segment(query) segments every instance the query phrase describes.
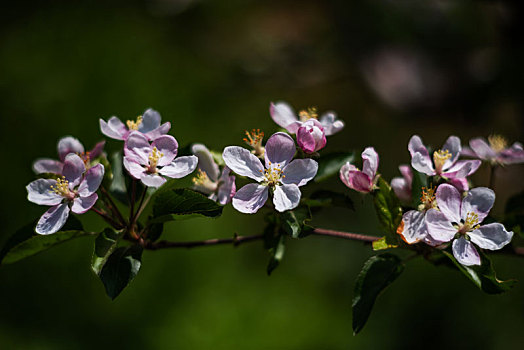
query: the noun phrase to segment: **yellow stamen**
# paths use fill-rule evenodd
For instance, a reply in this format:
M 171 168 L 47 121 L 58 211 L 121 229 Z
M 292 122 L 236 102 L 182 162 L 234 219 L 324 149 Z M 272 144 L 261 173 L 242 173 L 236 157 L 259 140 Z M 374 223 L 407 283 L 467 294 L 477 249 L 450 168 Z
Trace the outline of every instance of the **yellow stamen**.
M 299 112 L 299 116 L 301 121 L 304 122 L 310 119 L 318 119 L 317 107 L 310 107 L 306 110 L 302 110 Z
M 157 169 L 156 168 L 160 159 L 160 158 L 164 156 L 164 154 L 158 151 L 158 150 L 155 146 L 148 158 L 149 160 L 149 171 L 152 173 L 156 173 Z
M 421 205 L 419 207 L 420 210 L 426 210 L 437 207 L 435 191 L 437 187 L 432 187 L 428 188 L 426 187 L 422 187 L 421 201 Z
M 247 144 L 253 148 L 253 149 L 252 153 L 256 155 L 257 157 L 261 157 L 264 155 L 265 151 L 264 146 L 263 148 L 262 143 L 264 136 L 264 132 L 259 129 L 252 129 L 252 131 L 251 132 L 245 131 L 245 136 L 246 134 L 247 138 L 243 138 L 243 141 Z
M 437 173 L 443 172 L 442 171 L 443 167 L 446 161 L 452 157 L 452 154 L 447 150 L 439 150 L 434 152 L 433 157 L 434 162 Z
M 269 186 L 276 186 L 281 178 L 285 178 L 285 175 L 281 174 L 284 172 L 278 167 L 272 168 L 271 166 L 271 162 L 269 162 L 270 167 L 269 169 L 265 169 L 264 173 L 265 181 Z
M 67 198 L 71 198 L 72 194 L 69 188 L 69 184 L 68 180 L 65 179 L 65 176 L 61 176 L 63 177 L 56 180 L 56 184 L 55 186 L 51 185 L 51 192 L 53 192 L 61 196 Z
M 192 178 L 192 182 L 196 185 L 202 185 L 208 181 L 209 181 L 209 179 L 206 173 L 200 169 L 197 170 L 197 174 L 196 176 Z
M 463 224 L 459 225 L 459 232 L 464 234 L 471 231 L 478 229 L 480 227 L 478 214 L 477 214 L 473 212 L 468 212 L 465 219 Z
M 80 153 L 78 153 L 78 154 L 83 161 L 86 167 L 87 167 L 90 161 L 90 152 L 88 151 Z
M 506 139 L 503 136 L 494 134 L 489 136 L 488 139 L 490 146 L 494 151 L 498 153 L 499 152 L 505 149 L 506 149 L 508 144 Z
M 129 120 L 128 119 L 126 123 L 129 130 L 138 130 L 138 129 L 142 122 L 143 117 L 142 116 L 138 116 L 136 120 L 136 121 Z

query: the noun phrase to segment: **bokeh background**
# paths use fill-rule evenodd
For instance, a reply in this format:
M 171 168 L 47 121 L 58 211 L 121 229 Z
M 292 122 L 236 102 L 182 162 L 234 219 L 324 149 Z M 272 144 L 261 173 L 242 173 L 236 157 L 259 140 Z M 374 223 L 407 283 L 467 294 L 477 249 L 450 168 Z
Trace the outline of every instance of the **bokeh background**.
M 472 137 L 500 133 L 512 140 L 523 140 L 523 15 L 521 2 L 447 0 L 285 1 L 130 0 L 126 1 L 13 1 L 0 12 L 0 80 L 2 199 L 0 244 L 19 227 L 37 218 L 45 209 L 26 202 L 25 185 L 33 179 L 31 164 L 35 157 L 56 157 L 56 140 L 65 135 L 75 135 L 89 148 L 101 138 L 97 120 L 115 115 L 131 120 L 151 106 L 172 124 L 172 133 L 182 145 L 199 141 L 218 151 L 228 144 L 241 144 L 244 129 L 261 128 L 268 134 L 277 130 L 268 113 L 269 101 L 286 100 L 298 109 L 316 105 L 320 111 L 335 110 L 346 123 L 345 131 L 329 138 L 326 151 L 357 150 L 373 144 L 381 156 L 380 170 L 387 179 L 398 175 L 397 164 L 409 162 L 407 143 L 411 134 L 420 134 L 426 142 L 438 148 L 451 133 L 466 141 Z M 373 252 L 359 243 L 321 237 L 288 242 L 284 263 L 269 278 L 265 272 L 268 256 L 259 242 L 236 247 L 223 246 L 144 253 L 141 273 L 115 301 L 111 301 L 89 266 L 93 242 L 88 237 L 74 241 L 12 265 L 0 266 L 0 349 L 383 349 L 440 348 L 521 349 L 524 339 L 524 282 L 503 296 L 484 295 L 455 270 L 435 267 L 419 259 L 410 261 L 404 274 L 380 297 L 362 334 L 351 336 L 351 300 L 354 281 L 363 263 Z M 260 233 L 264 221 L 258 216 L 241 215 L 228 206 L 219 220 L 196 219 L 167 225 L 165 237 L 174 241 Z M 380 235 L 369 198 L 351 193 L 357 212 L 340 209 L 326 211 L 313 222 L 322 227 Z M 524 189 L 522 165 L 505 168 L 498 173 L 496 214 L 502 211 L 505 198 Z M 524 259 L 496 256 L 494 260 L 501 279 L 512 277 L 524 281 Z M 104 225 L 89 213 L 82 218 L 87 229 L 98 230 Z M 473 177 L 478 185 L 487 185 L 486 168 Z M 349 193 L 335 177 L 325 187 Z M 116 150 L 121 144 L 110 140 L 107 150 Z

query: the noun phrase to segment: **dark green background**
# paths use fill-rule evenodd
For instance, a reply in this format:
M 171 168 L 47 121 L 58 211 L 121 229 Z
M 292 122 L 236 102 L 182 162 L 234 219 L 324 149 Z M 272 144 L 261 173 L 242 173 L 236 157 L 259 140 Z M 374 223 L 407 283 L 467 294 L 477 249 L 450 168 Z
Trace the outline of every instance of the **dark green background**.
M 438 148 L 451 133 L 465 141 L 474 136 L 501 132 L 511 140 L 524 140 L 522 119 L 523 73 L 522 9 L 518 2 L 486 1 L 238 1 L 154 0 L 110 2 L 44 1 L 14 2 L 0 11 L 0 90 L 2 182 L 1 243 L 17 228 L 38 217 L 46 209 L 26 202 L 25 185 L 32 180 L 31 162 L 39 156 L 56 157 L 56 140 L 65 135 L 76 135 L 88 148 L 101 138 L 97 119 L 116 115 L 125 120 L 135 117 L 151 106 L 173 124 L 171 132 L 182 145 L 198 141 L 218 150 L 230 144 L 241 144 L 244 129 L 261 128 L 269 134 L 277 129 L 268 114 L 269 101 L 287 100 L 298 109 L 317 105 L 321 111 L 332 109 L 347 123 L 343 132 L 329 138 L 325 152 L 375 146 L 381 157 L 380 170 L 387 179 L 397 175 L 396 165 L 408 162 L 407 141 L 415 133 Z M 484 295 L 456 271 L 435 267 L 420 260 L 410 261 L 404 274 L 381 296 L 365 329 L 354 338 L 351 329 L 351 303 L 353 282 L 371 250 L 360 243 L 320 237 L 310 237 L 300 241 L 289 241 L 284 261 L 271 277 L 266 276 L 267 255 L 259 242 L 235 248 L 226 246 L 144 253 L 142 270 L 130 287 L 113 302 L 105 294 L 102 285 L 89 268 L 93 240 L 85 237 L 12 265 L 0 267 L 0 349 L 349 349 L 473 348 L 480 349 L 521 349 L 524 339 L 524 283 L 502 296 Z M 263 230 L 261 217 L 237 214 L 229 205 L 219 220 L 199 219 L 168 224 L 165 237 L 174 240 L 230 237 L 234 232 L 253 235 Z M 372 234 L 380 233 L 369 199 L 350 192 L 358 212 L 336 209 L 315 218 L 316 226 Z M 523 189 L 521 165 L 501 170 L 497 183 L 498 197 L 496 212 L 501 213 L 504 198 Z M 497 256 L 493 259 L 501 277 L 524 279 L 524 259 Z M 103 224 L 91 212 L 81 217 L 89 230 L 100 230 Z M 323 186 L 349 193 L 336 177 Z M 486 185 L 486 168 L 473 177 L 479 185 Z M 121 144 L 111 140 L 106 148 L 116 150 Z M 384 96 L 380 86 L 392 86 Z

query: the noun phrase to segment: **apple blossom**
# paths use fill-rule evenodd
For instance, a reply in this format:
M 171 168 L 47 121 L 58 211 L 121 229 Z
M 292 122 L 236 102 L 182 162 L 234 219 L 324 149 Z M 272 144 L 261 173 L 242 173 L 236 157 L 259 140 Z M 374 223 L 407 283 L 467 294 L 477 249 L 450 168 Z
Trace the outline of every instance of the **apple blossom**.
M 296 135 L 297 143 L 302 150 L 306 153 L 310 154 L 316 152 L 321 149 L 325 147 L 326 143 L 326 136 L 323 127 L 319 121 L 315 119 L 309 119 L 303 123 L 298 129 Z
M 339 173 L 341 181 L 348 187 L 357 191 L 364 193 L 368 193 L 372 191 L 378 178 L 377 172 L 379 161 L 379 157 L 373 147 L 368 147 L 361 154 L 363 161 L 363 170 L 361 171 L 355 166 L 349 162 L 342 166 Z
M 398 198 L 402 201 L 406 203 L 411 202 L 412 196 L 412 182 L 413 176 L 412 171 L 410 166 L 406 165 L 400 165 L 398 170 L 402 173 L 402 177 L 396 177 L 391 180 L 391 186 Z
M 492 135 L 488 137 L 488 142 L 482 138 L 475 138 L 469 141 L 470 148 L 465 147 L 462 153 L 465 155 L 481 159 L 481 160 L 488 161 L 493 164 L 499 164 L 501 165 L 523 163 L 524 161 L 524 150 L 522 144 L 516 141 L 511 147 L 509 147 L 506 139 L 499 135 Z
M 130 134 L 134 131 L 138 131 L 146 136 L 148 140 L 153 140 L 159 137 L 159 136 L 167 134 L 172 125 L 168 122 L 161 124 L 161 117 L 159 113 L 152 109 L 147 109 L 142 116 L 138 116 L 136 120 L 127 120 L 125 124 L 116 117 L 114 116 L 110 118 L 107 122 L 102 119 L 99 120 L 101 132 L 105 135 L 113 139 L 125 141 Z

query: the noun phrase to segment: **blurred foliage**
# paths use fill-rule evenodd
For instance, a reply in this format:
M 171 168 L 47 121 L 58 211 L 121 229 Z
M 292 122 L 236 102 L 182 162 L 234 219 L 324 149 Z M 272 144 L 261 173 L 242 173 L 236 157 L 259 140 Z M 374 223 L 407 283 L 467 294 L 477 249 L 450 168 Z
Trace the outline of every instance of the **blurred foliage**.
M 522 40 L 523 5 L 516 1 L 416 0 L 318 1 L 207 1 L 183 0 L 115 1 L 14 1 L 2 8 L 0 34 L 0 88 L 3 201 L 1 242 L 20 227 L 40 216 L 44 208 L 28 203 L 24 186 L 32 180 L 31 161 L 40 156 L 56 157 L 56 140 L 70 133 L 89 146 L 101 139 L 97 119 L 116 115 L 124 119 L 134 118 L 151 106 L 173 125 L 172 132 L 182 146 L 198 140 L 216 151 L 229 144 L 241 144 L 244 129 L 261 128 L 268 135 L 277 129 L 268 114 L 269 101 L 286 100 L 298 109 L 314 105 L 322 111 L 332 109 L 346 122 L 346 130 L 328 139 L 329 152 L 355 150 L 358 155 L 366 145 L 374 145 L 381 157 L 380 172 L 387 179 L 398 175 L 397 164 L 408 162 L 407 141 L 416 132 L 433 145 L 440 145 L 450 133 L 463 139 L 498 132 L 513 140 L 524 140 L 522 112 L 524 44 Z M 312 236 L 286 242 L 286 257 L 269 278 L 266 274 L 267 254 L 260 243 L 249 243 L 237 248 L 224 246 L 185 250 L 171 250 L 143 253 L 141 273 L 116 301 L 110 301 L 90 267 L 92 248 L 88 238 L 72 241 L 25 260 L 0 268 L 0 342 L 2 349 L 90 349 L 94 348 L 201 349 L 348 349 L 388 349 L 460 347 L 489 349 L 520 348 L 524 336 L 515 330 L 524 327 L 524 271 L 521 259 L 493 256 L 500 278 L 514 277 L 522 281 L 508 293 L 496 297 L 485 295 L 456 271 L 435 267 L 419 259 L 408 262 L 402 276 L 377 302 L 365 330 L 353 338 L 350 315 L 353 286 L 359 270 L 373 252 L 357 243 Z M 166 224 L 167 239 L 187 240 L 260 233 L 264 218 L 239 214 L 228 206 L 219 220 L 203 218 Z M 315 226 L 374 234 L 380 231 L 370 198 L 350 193 L 356 211 L 338 208 L 322 212 L 312 220 Z M 497 212 L 503 211 L 505 199 L 524 189 L 522 165 L 501 169 L 497 183 Z M 347 194 L 347 189 L 335 178 L 322 184 L 308 186 L 309 194 L 321 188 Z M 103 225 L 92 213 L 81 218 L 86 229 L 99 232 Z M 480 185 L 486 185 L 487 171 L 483 168 L 473 179 Z M 108 141 L 109 155 L 122 144 Z M 189 185 L 189 179 L 177 182 L 178 186 Z

